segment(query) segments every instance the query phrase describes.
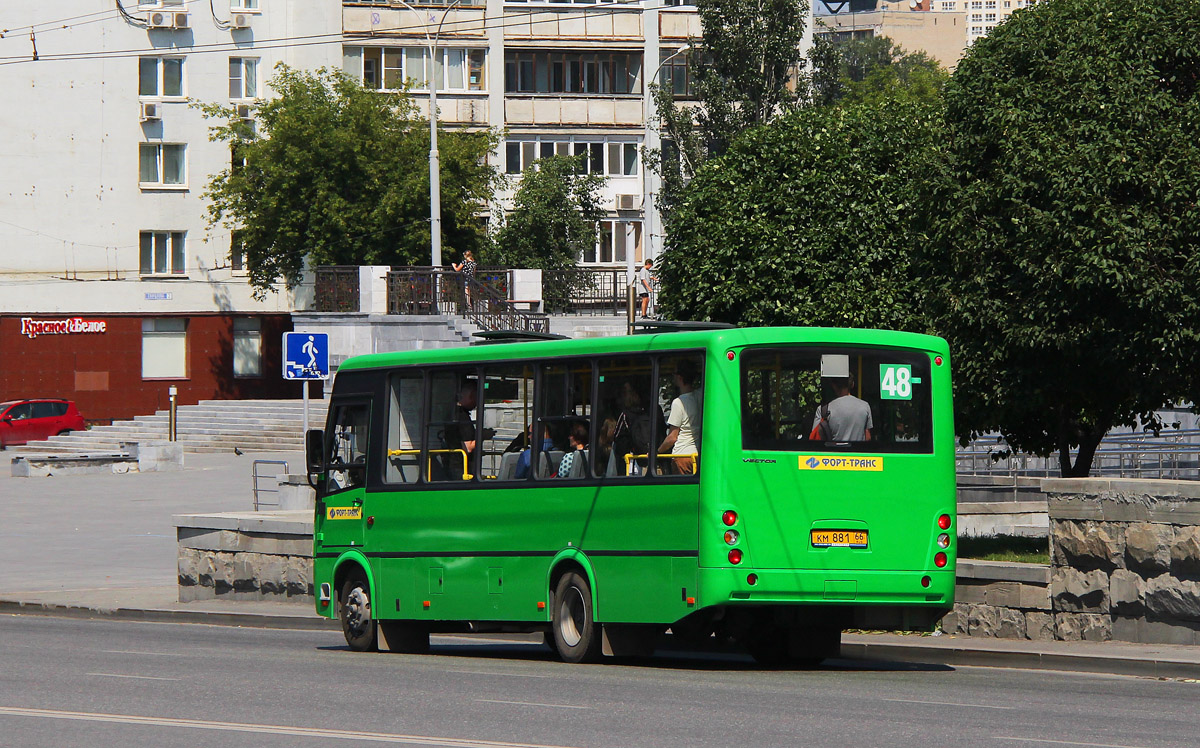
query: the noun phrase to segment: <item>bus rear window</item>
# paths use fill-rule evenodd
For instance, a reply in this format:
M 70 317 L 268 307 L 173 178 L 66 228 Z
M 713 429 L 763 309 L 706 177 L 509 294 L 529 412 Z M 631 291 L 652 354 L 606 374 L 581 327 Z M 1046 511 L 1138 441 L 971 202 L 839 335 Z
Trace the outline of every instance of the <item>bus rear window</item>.
M 901 453 L 932 453 L 932 429 L 929 356 L 915 351 L 803 346 L 799 347 L 750 349 L 741 356 L 742 425 L 743 449 L 781 451 L 855 451 Z

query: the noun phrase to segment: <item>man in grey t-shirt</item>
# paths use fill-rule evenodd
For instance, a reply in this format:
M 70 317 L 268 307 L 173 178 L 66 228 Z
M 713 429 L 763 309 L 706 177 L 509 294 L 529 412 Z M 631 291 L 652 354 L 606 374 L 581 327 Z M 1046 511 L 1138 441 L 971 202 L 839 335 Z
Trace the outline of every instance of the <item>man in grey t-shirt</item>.
M 850 394 L 850 381 L 846 377 L 829 380 L 835 395 L 832 401 L 818 409 L 813 426 L 815 430 L 819 425 L 823 414 L 827 414 L 826 419 L 830 435 L 829 440 L 846 442 L 871 441 L 872 416 L 870 406 L 864 401 Z

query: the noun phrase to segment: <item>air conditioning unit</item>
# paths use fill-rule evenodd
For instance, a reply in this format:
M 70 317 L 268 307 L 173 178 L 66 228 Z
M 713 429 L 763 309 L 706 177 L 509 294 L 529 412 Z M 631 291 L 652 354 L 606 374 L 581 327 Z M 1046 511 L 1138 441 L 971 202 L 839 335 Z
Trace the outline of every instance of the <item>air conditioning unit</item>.
M 189 28 L 189 14 L 184 12 L 172 13 L 172 27 L 176 29 L 185 29 Z
M 235 14 L 231 17 L 230 26 L 231 29 L 246 29 L 250 28 L 251 15 L 245 14 Z
M 173 16 L 175 14 L 164 12 L 151 12 L 147 18 L 147 27 L 153 29 L 157 29 L 172 28 Z
M 625 210 L 637 210 L 639 202 L 638 195 L 634 194 L 617 194 L 615 200 L 616 210 L 620 211 Z
M 238 118 L 242 120 L 252 120 L 252 109 L 250 105 L 246 104 L 238 104 L 236 107 L 236 113 Z
M 160 104 L 153 102 L 142 102 L 140 108 L 141 111 L 140 118 L 142 122 L 160 120 Z

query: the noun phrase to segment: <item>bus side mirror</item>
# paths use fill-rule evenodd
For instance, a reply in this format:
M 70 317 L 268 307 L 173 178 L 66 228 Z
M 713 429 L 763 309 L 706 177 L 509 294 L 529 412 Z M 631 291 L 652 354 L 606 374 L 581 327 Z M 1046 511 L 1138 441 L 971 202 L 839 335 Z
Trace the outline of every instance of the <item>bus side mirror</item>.
M 305 447 L 306 469 L 309 474 L 316 474 L 322 472 L 324 467 L 323 460 L 323 431 L 319 429 L 311 429 L 306 432 L 305 439 Z

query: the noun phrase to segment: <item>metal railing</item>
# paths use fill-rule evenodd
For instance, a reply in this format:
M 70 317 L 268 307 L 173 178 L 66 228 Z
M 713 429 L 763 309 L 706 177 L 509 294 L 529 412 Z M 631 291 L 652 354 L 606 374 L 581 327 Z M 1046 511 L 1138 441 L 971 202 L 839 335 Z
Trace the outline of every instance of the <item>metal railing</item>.
M 261 506 L 267 505 L 278 506 L 280 502 L 277 501 L 270 503 L 260 501 L 260 493 L 280 493 L 279 488 L 259 488 L 259 479 L 263 477 L 271 477 L 278 479 L 279 474 L 287 474 L 289 471 L 287 461 L 274 460 L 253 460 L 252 466 L 253 506 L 254 511 L 259 511 Z M 259 473 L 259 465 L 282 465 L 283 471 L 271 475 L 266 475 Z
M 480 269 L 470 283 L 464 274 L 426 268 L 409 268 L 388 272 L 387 281 L 389 314 L 429 315 L 439 314 L 462 316 L 484 330 L 520 330 L 530 332 L 549 332 L 549 319 L 546 315 L 518 310 L 508 298 L 509 275 L 507 270 Z
M 622 269 L 571 268 L 560 270 L 543 270 L 542 277 L 543 298 L 546 312 L 564 314 L 612 315 L 618 316 L 626 314 L 627 303 L 626 299 L 627 273 Z
M 315 310 L 319 312 L 360 312 L 359 266 L 318 266 L 315 271 Z
M 1094 455 L 1090 474 L 1094 477 L 1134 477 L 1191 480 L 1200 480 L 1200 430 L 1175 430 L 1157 435 L 1126 433 L 1106 436 Z M 1010 453 L 1006 443 L 997 438 L 985 440 L 995 446 L 983 446 L 978 439 L 971 447 L 959 449 L 956 454 L 956 468 L 959 475 L 991 475 L 1041 477 L 1054 477 L 1060 474 L 1057 454 L 1046 458 L 1020 453 Z

